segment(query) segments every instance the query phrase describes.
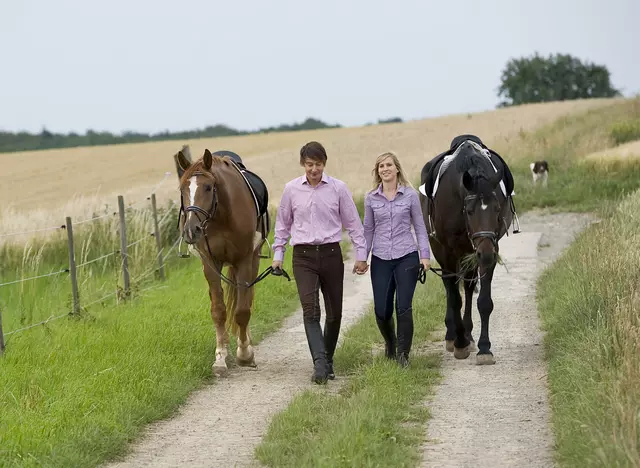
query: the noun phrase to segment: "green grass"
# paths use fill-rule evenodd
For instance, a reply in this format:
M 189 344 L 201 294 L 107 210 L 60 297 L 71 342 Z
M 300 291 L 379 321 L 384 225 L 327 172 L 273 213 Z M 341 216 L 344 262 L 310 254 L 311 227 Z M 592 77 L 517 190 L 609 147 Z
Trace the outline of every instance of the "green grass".
M 267 466 L 333 466 L 412 466 L 421 458 L 418 448 L 424 439 L 424 423 L 428 418 L 428 411 L 420 404 L 439 380 L 439 354 L 429 354 L 426 349 L 432 341 L 432 331 L 442 327 L 444 306 L 443 288 L 439 279 L 430 274 L 425 285 L 418 284 L 414 301 L 414 314 L 415 330 L 411 364 L 408 369 L 402 369 L 382 356 L 384 342 L 376 326 L 373 312 L 370 308 L 365 316 L 345 334 L 344 342 L 336 351 L 335 366 L 338 375 L 348 375 L 349 379 L 338 393 L 332 391 L 338 381 L 330 381 L 326 387 L 304 392 L 295 398 L 288 408 L 274 417 L 262 442 L 256 449 L 256 457 Z
M 202 272 L 200 260 L 193 257 L 187 260 L 177 260 L 168 267 L 168 279 L 120 306 L 93 306 L 78 319 L 66 318 L 7 337 L 7 350 L 0 360 L 0 466 L 94 466 L 123 453 L 146 423 L 170 416 L 193 390 L 211 381 L 215 334 L 211 318 L 207 284 Z M 256 301 L 251 320 L 251 330 L 254 343 L 281 326 L 283 319 L 296 309 L 298 302 L 295 281 L 288 282 L 281 278 L 269 277 L 256 286 Z M 58 309 L 64 298 L 53 295 L 38 301 L 39 308 Z M 290 254 L 283 267 L 291 274 Z M 261 268 L 267 267 L 272 260 L 265 259 Z M 235 357 L 235 343 L 229 353 Z
M 539 282 L 538 300 L 546 334 L 546 350 L 549 361 L 549 376 L 554 425 L 557 442 L 557 458 L 561 466 L 640 466 L 640 297 L 640 190 L 605 216 L 602 222 L 586 230 L 557 262 L 544 273 Z

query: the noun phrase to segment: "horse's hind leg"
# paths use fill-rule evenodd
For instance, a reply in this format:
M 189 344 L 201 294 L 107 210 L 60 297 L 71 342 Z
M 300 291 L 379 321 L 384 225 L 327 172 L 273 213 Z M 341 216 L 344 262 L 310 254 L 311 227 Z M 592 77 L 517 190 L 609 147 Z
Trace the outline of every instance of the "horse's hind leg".
M 454 348 L 454 357 L 458 359 L 466 359 L 470 353 L 469 346 L 470 342 L 465 335 L 465 330 L 461 314 L 462 302 L 458 285 L 454 278 L 447 278 L 443 280 L 447 293 L 447 318 L 448 326 L 452 321 L 455 329 Z
M 464 287 L 465 295 L 465 299 L 463 321 L 465 332 L 465 336 L 470 342 L 469 348 L 471 352 L 478 351 L 472 335 L 473 326 L 472 311 L 472 303 L 473 295 L 477 282 L 478 281 L 470 281 L 475 275 L 475 271 L 472 273 L 467 273 L 465 276 Z
M 237 293 L 238 294 L 237 305 L 234 316 L 235 321 L 238 327 L 236 361 L 238 365 L 242 366 L 255 367 L 255 361 L 253 348 L 251 344 L 251 339 L 249 327 L 254 290 L 254 288 L 239 287 Z M 250 282 L 257 276 L 257 272 L 259 265 L 259 259 L 252 259 L 248 261 L 244 262 L 239 266 L 238 273 L 238 281 L 241 283 Z
M 478 342 L 478 346 L 479 350 L 476 356 L 476 362 L 478 365 L 495 364 L 495 360 L 491 351 L 491 343 L 489 337 L 489 318 L 494 306 L 491 296 L 491 284 L 495 266 L 487 270 L 481 281 L 481 287 L 477 302 L 478 309 L 481 319 L 481 333 Z

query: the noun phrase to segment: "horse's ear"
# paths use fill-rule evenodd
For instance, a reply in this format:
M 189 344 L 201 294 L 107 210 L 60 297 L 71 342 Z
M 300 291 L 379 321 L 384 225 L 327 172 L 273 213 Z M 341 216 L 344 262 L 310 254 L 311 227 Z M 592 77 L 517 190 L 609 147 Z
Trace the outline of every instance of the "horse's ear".
M 204 154 L 203 158 L 204 168 L 208 171 L 211 169 L 212 163 L 212 159 L 213 157 L 211 152 L 207 149 L 206 148 Z
M 179 167 L 184 171 L 188 169 L 191 165 L 191 163 L 188 158 L 184 155 L 182 151 L 179 151 L 176 155 L 176 157 Z
M 474 180 L 472 176 L 470 175 L 469 171 L 465 171 L 462 178 L 463 185 L 467 191 L 472 192 L 474 191 Z

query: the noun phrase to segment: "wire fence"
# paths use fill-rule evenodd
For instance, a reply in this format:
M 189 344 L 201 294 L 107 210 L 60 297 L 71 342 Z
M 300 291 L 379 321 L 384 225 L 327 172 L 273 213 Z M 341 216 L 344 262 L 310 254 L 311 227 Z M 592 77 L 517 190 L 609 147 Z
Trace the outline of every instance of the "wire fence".
M 129 264 L 130 250 L 151 239 L 155 239 L 155 254 L 150 262 L 134 280 L 138 283 L 148 278 L 152 275 L 157 274 L 161 282 L 165 280 L 165 266 L 168 258 L 178 246 L 180 238 L 175 232 L 176 239 L 172 241 L 168 249 L 162 244 L 160 228 L 167 219 L 173 213 L 172 209 L 177 205 L 173 200 L 161 219 L 158 219 L 158 212 L 156 200 L 156 191 L 171 173 L 167 172 L 162 180 L 154 186 L 149 196 L 128 206 L 128 209 L 147 201 L 151 202 L 151 213 L 150 220 L 152 225 L 147 234 L 133 241 L 127 241 L 127 222 L 125 205 L 123 196 L 118 196 L 118 211 L 74 222 L 68 216 L 64 225 L 41 228 L 20 232 L 13 232 L 0 235 L 0 238 L 57 230 L 67 230 L 67 245 L 69 264 L 62 269 L 44 274 L 30 276 L 0 283 L 0 288 L 64 274 L 69 274 L 72 302 L 71 310 L 59 315 L 52 315 L 43 320 L 8 331 L 3 333 L 2 315 L 3 311 L 0 307 L 0 354 L 5 351 L 5 338 L 49 323 L 62 318 L 72 316 L 79 316 L 81 312 L 91 306 L 105 301 L 114 297 L 125 300 L 131 296 L 131 282 Z M 120 248 L 80 262 L 76 264 L 77 255 L 74 243 L 73 227 L 90 223 L 107 218 L 118 216 Z M 90 266 L 99 262 L 119 255 L 120 259 L 117 277 L 121 278 L 124 286 L 120 288 L 117 284 L 113 291 L 97 299 L 81 305 L 77 276 L 78 269 Z M 136 291 L 140 292 L 157 288 L 157 284 Z

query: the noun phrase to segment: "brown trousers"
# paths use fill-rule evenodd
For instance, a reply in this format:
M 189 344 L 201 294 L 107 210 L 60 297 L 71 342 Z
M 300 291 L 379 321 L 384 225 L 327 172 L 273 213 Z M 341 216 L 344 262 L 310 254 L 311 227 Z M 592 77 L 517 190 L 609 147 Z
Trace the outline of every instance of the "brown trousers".
M 305 321 L 320 321 L 321 313 L 319 298 L 319 291 L 321 290 L 324 298 L 327 322 L 340 322 L 342 315 L 344 264 L 339 242 L 319 245 L 296 245 L 293 249 L 292 265 L 300 300 L 303 310 L 303 317 Z

